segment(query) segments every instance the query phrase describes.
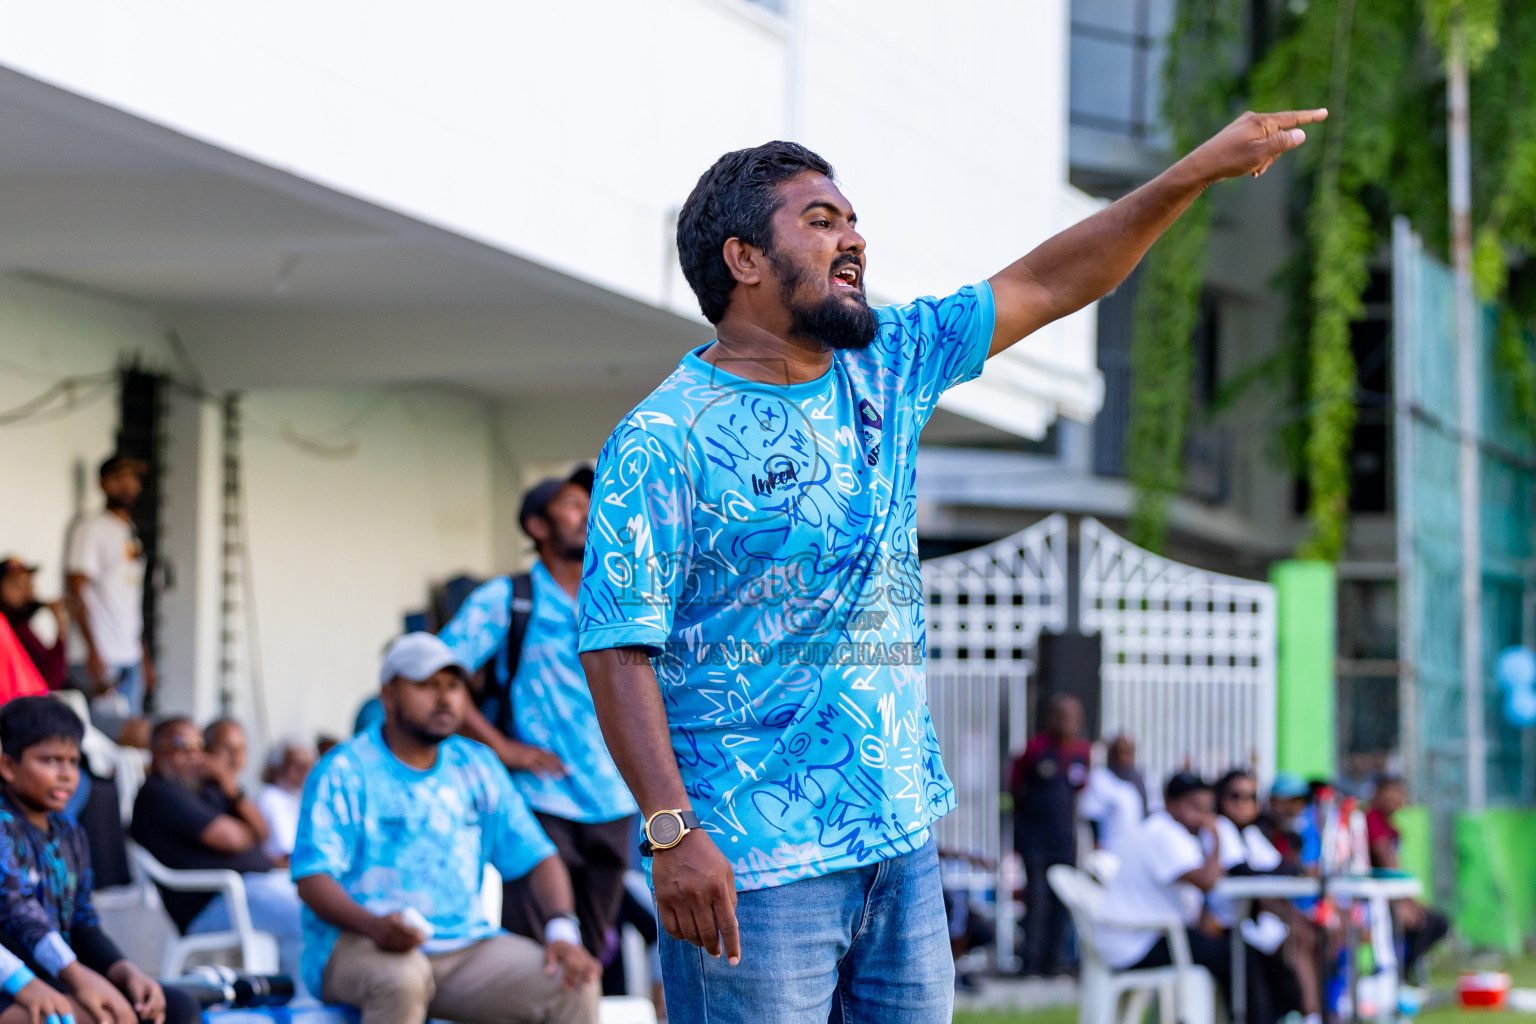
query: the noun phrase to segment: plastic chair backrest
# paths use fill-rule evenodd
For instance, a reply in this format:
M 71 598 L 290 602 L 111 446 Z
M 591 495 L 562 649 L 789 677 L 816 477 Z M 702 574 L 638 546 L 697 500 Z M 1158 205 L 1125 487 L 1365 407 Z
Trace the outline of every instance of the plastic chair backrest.
M 1103 903 L 1104 889 L 1088 875 L 1069 865 L 1053 865 L 1047 869 L 1047 879 L 1053 891 L 1070 912 L 1081 942 L 1086 948 L 1096 950 L 1093 938 L 1096 918 Z
M 1121 865 L 1120 857 L 1115 853 L 1102 849 L 1096 849 L 1088 852 L 1084 857 L 1083 870 L 1101 885 L 1108 886 L 1113 883 L 1119 872 Z

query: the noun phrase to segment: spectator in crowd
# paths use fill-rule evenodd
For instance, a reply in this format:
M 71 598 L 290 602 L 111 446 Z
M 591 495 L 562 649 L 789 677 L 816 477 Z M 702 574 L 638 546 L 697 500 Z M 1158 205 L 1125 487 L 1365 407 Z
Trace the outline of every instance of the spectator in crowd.
M 247 797 L 242 782 L 248 758 L 249 743 L 244 728 L 237 720 L 225 717 L 212 722 L 203 729 L 203 777 L 202 794 L 208 804 L 240 822 L 255 835 L 258 844 L 264 844 L 270 836 L 267 822 L 254 801 Z
M 1091 746 L 1082 736 L 1085 715 L 1080 701 L 1069 695 L 1055 695 L 1047 704 L 1045 730 L 1031 739 L 1012 767 L 1011 790 L 1014 802 L 1014 844 L 1023 861 L 1025 870 L 1025 937 L 1023 968 L 1025 974 L 1047 975 L 1057 973 L 1068 922 L 1066 910 L 1047 883 L 1047 869 L 1054 864 L 1076 864 L 1075 798 L 1087 781 L 1091 760 Z
M 1100 925 L 1096 935 L 1098 949 L 1112 969 L 1139 969 L 1166 966 L 1172 962 L 1167 938 L 1154 928 L 1135 928 L 1134 923 L 1174 917 L 1184 921 L 1192 961 L 1207 968 L 1225 992 L 1231 991 L 1231 952 L 1228 939 L 1221 929 L 1203 915 L 1204 894 L 1210 893 L 1224 873 L 1212 788 L 1197 774 L 1182 772 L 1168 779 L 1164 793 L 1165 809 L 1141 821 L 1114 850 L 1122 860 L 1120 870 L 1108 887 L 1102 903 L 1103 913 L 1117 923 Z M 1275 1014 L 1262 967 L 1253 948 L 1245 947 L 1248 955 L 1247 986 L 1248 1020 L 1254 1024 L 1274 1024 Z
M 242 873 L 253 926 L 271 933 L 278 939 L 281 970 L 297 978 L 302 941 L 298 898 L 293 884 L 260 849 L 266 826 L 259 813 L 228 772 L 228 759 L 209 765 L 202 734 L 188 718 L 174 716 L 158 723 L 151 734 L 152 759 L 149 774 L 134 803 L 130 836 L 165 866 L 177 870 L 228 869 Z M 225 930 L 233 927 L 224 896 L 161 889 L 162 902 L 179 930 L 186 934 Z
M 54 699 L 36 696 L 19 698 L 0 708 L 0 776 L 4 797 L 0 805 L 0 941 L 35 973 L 68 990 L 82 1010 L 81 1020 L 98 1024 L 131 1024 L 136 1020 L 170 1024 L 195 1024 L 200 1008 L 191 996 L 173 987 L 163 987 L 126 957 L 104 931 L 92 901 L 93 877 L 84 829 L 63 812 L 80 779 L 80 746 L 85 729 L 74 712 Z
M 575 887 L 577 912 L 588 950 L 600 957 L 620 907 L 638 808 L 607 751 L 578 652 L 576 596 L 581 579 L 593 471 L 583 466 L 566 479 L 545 479 L 525 493 L 519 513 L 520 526 L 534 542 L 539 557 L 526 578 L 497 577 L 475 590 L 443 630 L 442 637 L 459 659 L 476 670 L 491 662 L 488 686 L 467 716 L 465 734 L 490 746 L 507 767 L 543 829 L 559 851 Z M 503 925 L 517 934 L 537 938 L 545 925 L 527 878 L 507 883 L 503 904 Z
M 1289 900 L 1260 900 L 1256 917 L 1246 922 L 1237 922 L 1232 901 L 1214 895 L 1206 901 L 1213 917 L 1223 930 L 1242 927 L 1247 944 L 1259 952 L 1277 1016 L 1294 1011 L 1303 1014 L 1304 1024 L 1318 1024 L 1321 1018 L 1321 990 L 1318 979 L 1314 928 Z M 1216 829 L 1222 853 L 1222 869 L 1228 874 L 1289 874 L 1281 856 L 1259 825 L 1258 785 L 1252 770 L 1237 767 L 1224 775 L 1216 784 Z
M 1366 817 L 1366 830 L 1372 868 L 1401 871 L 1400 852 L 1401 835 L 1395 823 L 1395 814 L 1406 804 L 1406 790 L 1403 780 L 1397 776 L 1384 774 L 1378 777 Z M 1392 912 L 1403 933 L 1406 947 L 1402 965 L 1402 975 L 1405 980 L 1411 979 L 1423 956 L 1448 933 L 1448 920 L 1445 915 L 1412 899 L 1393 901 Z
M 419 1024 L 426 1016 L 466 1022 L 588 1024 L 596 1022 L 599 966 L 581 945 L 568 873 L 494 754 L 482 745 L 457 735 L 469 705 L 467 670 L 443 642 L 428 632 L 402 636 L 387 650 L 380 675 L 386 722 L 342 744 L 318 766 L 307 781 L 292 869 L 305 904 L 305 979 L 326 1000 L 359 1006 L 363 1024 Z M 480 900 L 481 877 L 488 862 L 506 879 L 527 876 L 548 922 L 541 943 L 504 932 L 484 918 Z
M 1305 813 L 1309 808 L 1311 791 L 1306 781 L 1291 773 L 1279 773 L 1271 784 L 1268 805 L 1259 818 L 1258 824 L 1265 837 L 1281 856 L 1283 863 L 1292 871 L 1302 871 L 1302 851 L 1303 837 L 1297 825 L 1307 824 L 1309 833 L 1313 830 L 1305 820 Z
M 1100 848 L 1111 849 L 1119 839 L 1156 808 L 1154 801 L 1150 799 L 1145 781 L 1135 763 L 1136 751 L 1134 740 L 1124 732 L 1108 740 L 1105 764 L 1092 767 L 1078 802 L 1078 815 L 1093 826 L 1096 843 Z
M 316 753 L 312 747 L 296 739 L 287 739 L 276 745 L 269 756 L 263 772 L 263 786 L 256 798 L 256 806 L 267 824 L 268 836 L 263 845 L 263 852 L 279 866 L 288 867 L 295 843 L 304 783 L 316 760 Z
M 85 648 L 84 687 L 93 697 L 93 718 L 102 731 L 117 739 L 126 721 L 143 713 L 145 699 L 155 682 L 154 666 L 144 639 L 142 608 L 146 565 L 143 547 L 130 514 L 142 491 L 143 462 L 118 453 L 101 462 L 97 479 L 106 501 L 103 511 L 81 519 L 74 527 L 68 547 L 67 586 L 73 618 Z
M 0 559 L 0 610 L 50 690 L 58 690 L 66 684 L 67 668 L 66 642 L 69 629 L 69 618 L 64 601 L 58 600 L 45 604 L 36 600 L 32 579 L 38 567 L 27 564 L 14 555 Z M 52 644 L 44 643 L 32 628 L 32 623 L 38 613 L 46 607 L 55 622 L 55 638 Z

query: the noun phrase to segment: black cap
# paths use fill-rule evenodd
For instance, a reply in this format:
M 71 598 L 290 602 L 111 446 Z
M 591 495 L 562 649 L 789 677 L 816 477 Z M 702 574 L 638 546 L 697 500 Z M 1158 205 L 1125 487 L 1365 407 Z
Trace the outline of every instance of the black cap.
M 595 475 L 594 470 L 588 464 L 581 464 L 566 478 L 547 478 L 536 484 L 525 493 L 519 510 L 519 524 L 527 534 L 526 524 L 528 519 L 535 516 L 543 517 L 549 504 L 564 487 L 573 484 L 579 486 L 591 494 Z
M 32 574 L 38 570 L 39 566 L 35 564 L 29 564 L 23 561 L 18 555 L 7 555 L 0 559 L 0 581 L 14 574 Z
M 141 476 L 147 471 L 147 463 L 142 459 L 120 451 L 114 453 L 101 462 L 98 468 L 98 480 L 103 479 L 113 472 L 120 468 L 131 468 Z
M 1172 802 L 1194 792 L 1211 790 L 1211 785 L 1200 774 L 1190 771 L 1181 771 L 1171 776 L 1166 782 L 1164 794 L 1165 802 Z

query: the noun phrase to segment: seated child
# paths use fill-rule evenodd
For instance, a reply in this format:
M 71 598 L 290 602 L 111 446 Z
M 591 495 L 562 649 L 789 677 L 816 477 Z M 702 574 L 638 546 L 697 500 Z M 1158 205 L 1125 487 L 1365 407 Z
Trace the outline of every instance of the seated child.
M 173 987 L 164 988 L 125 957 L 103 930 L 92 902 L 92 874 L 84 829 L 63 811 L 79 784 L 82 722 L 65 704 L 48 697 L 17 698 L 0 707 L 0 943 L 25 962 L 26 968 L 70 993 L 80 1020 L 104 1024 L 133 1024 L 134 1020 L 165 1024 L 195 1024 L 201 1015 L 192 996 Z

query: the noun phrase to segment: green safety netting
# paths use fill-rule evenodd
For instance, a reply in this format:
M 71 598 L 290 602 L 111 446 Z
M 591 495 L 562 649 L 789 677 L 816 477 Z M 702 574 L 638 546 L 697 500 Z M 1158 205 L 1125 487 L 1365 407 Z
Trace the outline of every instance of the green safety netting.
M 1403 748 L 1417 799 L 1428 804 L 1435 822 L 1434 861 L 1442 894 L 1450 887 L 1455 856 L 1453 816 L 1467 807 L 1466 736 L 1461 663 L 1461 552 L 1458 480 L 1458 416 L 1453 275 L 1447 267 L 1424 252 L 1418 240 L 1401 224 L 1394 239 L 1394 339 L 1397 418 L 1397 518 L 1403 591 L 1400 657 L 1406 662 Z M 1530 803 L 1534 771 L 1523 732 L 1506 724 L 1492 665 L 1498 653 L 1510 645 L 1530 642 L 1532 511 L 1536 480 L 1531 444 L 1513 412 L 1510 390 L 1494 363 L 1496 313 L 1484 308 L 1480 321 L 1482 623 L 1488 799 L 1494 806 Z

